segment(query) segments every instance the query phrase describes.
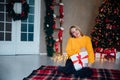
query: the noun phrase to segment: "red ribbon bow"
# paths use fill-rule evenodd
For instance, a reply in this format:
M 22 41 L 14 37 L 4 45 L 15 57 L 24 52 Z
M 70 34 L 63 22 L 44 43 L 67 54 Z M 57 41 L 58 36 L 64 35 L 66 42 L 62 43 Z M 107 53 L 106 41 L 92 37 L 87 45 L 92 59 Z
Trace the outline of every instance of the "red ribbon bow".
M 74 63 L 79 62 L 79 65 L 80 63 L 83 68 L 83 64 L 82 59 L 88 58 L 88 55 L 87 55 L 83 57 L 82 58 L 80 54 L 78 54 L 77 59 L 79 59 L 72 62 Z

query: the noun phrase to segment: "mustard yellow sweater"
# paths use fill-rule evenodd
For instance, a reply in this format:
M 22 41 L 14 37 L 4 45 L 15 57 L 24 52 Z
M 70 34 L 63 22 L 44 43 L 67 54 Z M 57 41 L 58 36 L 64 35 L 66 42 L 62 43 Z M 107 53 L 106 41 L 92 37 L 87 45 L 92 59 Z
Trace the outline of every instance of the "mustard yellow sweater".
M 83 37 L 79 38 L 69 38 L 68 41 L 66 48 L 66 50 L 68 57 L 69 57 L 77 53 L 79 53 L 81 48 L 86 48 L 86 49 L 88 53 L 88 59 L 89 63 L 94 63 L 94 53 L 91 41 L 90 37 L 84 35 Z

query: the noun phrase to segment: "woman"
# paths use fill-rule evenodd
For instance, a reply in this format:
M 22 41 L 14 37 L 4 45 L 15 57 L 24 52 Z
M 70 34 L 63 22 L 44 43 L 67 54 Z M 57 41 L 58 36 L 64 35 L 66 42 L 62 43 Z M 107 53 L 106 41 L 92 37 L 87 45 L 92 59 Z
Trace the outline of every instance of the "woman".
M 87 67 L 90 67 L 93 62 L 94 64 L 94 53 L 90 37 L 87 36 L 82 33 L 79 27 L 75 26 L 71 26 L 69 30 L 70 36 L 71 36 L 68 40 L 67 47 L 66 45 L 66 50 L 68 57 L 67 61 L 66 62 L 65 67 L 59 67 L 58 70 L 66 74 L 75 74 L 75 76 L 79 77 L 78 76 L 82 78 L 89 77 L 92 75 L 92 70 L 89 68 Z M 86 66 L 81 69 L 77 71 L 76 71 L 70 58 L 72 56 L 75 54 L 80 53 L 82 51 L 84 51 L 85 49 L 88 53 L 88 64 Z

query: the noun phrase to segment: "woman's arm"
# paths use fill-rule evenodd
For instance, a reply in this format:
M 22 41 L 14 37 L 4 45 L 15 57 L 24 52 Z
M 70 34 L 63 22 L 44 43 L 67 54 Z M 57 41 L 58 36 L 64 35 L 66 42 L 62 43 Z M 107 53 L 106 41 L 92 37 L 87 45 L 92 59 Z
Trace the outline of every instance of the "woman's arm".
M 66 53 L 67 51 L 68 57 L 69 57 L 80 52 L 80 45 L 79 38 L 69 38 L 67 44 L 66 49 Z
M 70 57 L 72 52 L 71 51 L 71 39 L 69 38 L 66 46 L 66 50 L 68 57 Z
M 89 65 L 91 65 L 92 62 L 93 64 L 95 60 L 94 59 L 94 53 L 91 40 L 88 36 L 87 42 L 87 46 L 88 56 Z

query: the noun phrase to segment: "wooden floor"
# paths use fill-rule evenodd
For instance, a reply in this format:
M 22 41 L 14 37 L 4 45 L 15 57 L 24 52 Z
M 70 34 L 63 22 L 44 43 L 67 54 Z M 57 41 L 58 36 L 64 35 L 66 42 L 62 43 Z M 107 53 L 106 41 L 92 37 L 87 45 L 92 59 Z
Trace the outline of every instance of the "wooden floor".
M 18 55 L 14 56 L 0 56 L 0 80 L 23 80 L 23 78 L 27 76 L 34 70 L 38 68 L 42 65 L 53 65 L 58 66 L 60 65 L 64 66 L 64 62 L 56 62 L 52 59 L 51 58 L 44 55 Z M 117 60 L 113 62 L 105 61 L 101 61 L 101 63 L 99 59 L 96 59 L 95 63 L 92 66 L 92 68 L 98 68 L 111 69 L 115 69 L 120 70 L 120 59 L 115 59 Z

